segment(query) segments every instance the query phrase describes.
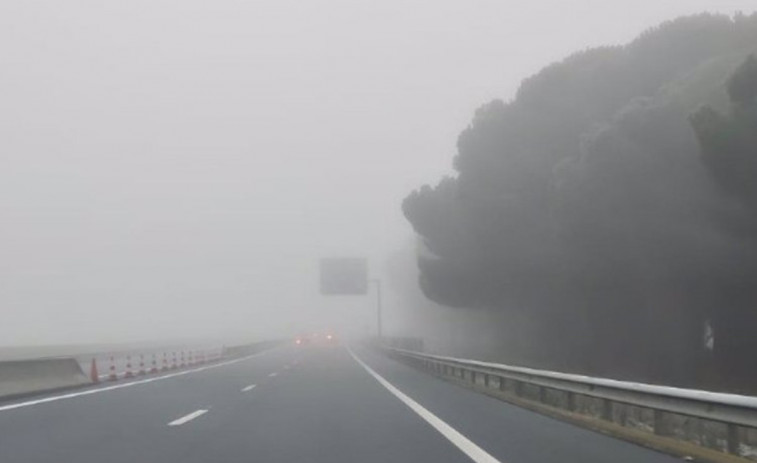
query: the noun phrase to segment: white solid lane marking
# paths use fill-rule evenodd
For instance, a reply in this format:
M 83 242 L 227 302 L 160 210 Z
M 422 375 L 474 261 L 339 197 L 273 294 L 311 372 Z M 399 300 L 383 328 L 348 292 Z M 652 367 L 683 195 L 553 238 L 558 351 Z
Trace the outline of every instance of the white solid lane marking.
M 359 364 L 383 386 L 401 401 L 422 418 L 476 463 L 501 463 L 496 459 L 438 417 L 398 389 L 377 373 L 366 364 L 348 347 L 346 348 L 355 361 Z
M 268 350 L 237 359 L 227 361 L 202 367 L 150 378 L 136 381 L 109 386 L 77 392 L 48 397 L 0 406 L 0 412 L 13 409 L 45 403 L 66 399 L 89 395 L 105 391 L 120 389 L 137 385 L 143 384 L 202 371 L 228 365 L 247 360 L 271 351 L 272 350 Z
M 267 376 L 272 377 L 278 376 L 276 375 L 279 373 L 274 372 L 272 373 L 271 373 Z
M 247 392 L 251 390 L 257 386 L 254 384 L 247 386 L 242 389 L 241 391 L 243 392 Z
M 179 426 L 188 422 L 208 412 L 208 409 L 201 409 L 184 416 L 169 423 L 168 422 L 168 426 Z

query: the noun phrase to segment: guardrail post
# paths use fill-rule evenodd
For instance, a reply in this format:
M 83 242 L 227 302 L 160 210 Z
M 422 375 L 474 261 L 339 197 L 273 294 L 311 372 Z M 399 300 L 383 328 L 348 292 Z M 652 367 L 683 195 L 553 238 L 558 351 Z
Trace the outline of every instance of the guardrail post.
M 739 455 L 739 436 L 738 427 L 734 424 L 727 424 L 727 448 L 728 452 L 735 455 Z
M 599 399 L 601 404 L 600 415 L 602 419 L 608 421 L 612 421 L 612 402 L 607 399 Z
M 661 410 L 654 409 L 653 412 L 653 433 L 657 435 L 665 435 L 664 429 L 663 422 L 663 414 Z

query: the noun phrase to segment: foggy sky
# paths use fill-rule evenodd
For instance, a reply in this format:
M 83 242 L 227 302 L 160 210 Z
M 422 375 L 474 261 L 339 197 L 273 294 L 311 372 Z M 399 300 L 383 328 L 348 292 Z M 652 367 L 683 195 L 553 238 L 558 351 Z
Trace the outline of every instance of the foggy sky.
M 450 172 L 456 139 L 478 106 L 494 98 L 511 98 L 521 80 L 545 65 L 586 47 L 626 42 L 648 27 L 687 13 L 755 11 L 754 1 L 609 1 L 375 1 L 335 0 L 59 2 L 17 0 L 0 2 L 0 220 L 0 344 L 124 341 L 178 337 L 285 333 L 324 321 L 328 324 L 372 329 L 372 299 L 325 300 L 317 295 L 317 258 L 360 254 L 370 258 L 373 274 L 382 276 L 385 258 L 413 235 L 398 206 L 410 190 Z M 388 295 L 388 317 L 399 302 Z

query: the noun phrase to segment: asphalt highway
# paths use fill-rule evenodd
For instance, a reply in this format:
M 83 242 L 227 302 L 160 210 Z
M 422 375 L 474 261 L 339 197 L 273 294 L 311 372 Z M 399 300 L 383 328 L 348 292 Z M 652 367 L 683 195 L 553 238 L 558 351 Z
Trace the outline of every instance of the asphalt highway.
M 678 459 L 519 408 L 444 381 L 359 346 L 301 346 L 287 345 L 247 357 L 114 383 L 0 403 L 0 463 L 65 462 L 87 463 L 118 462 L 168 463 L 281 462 L 405 462 L 608 463 L 672 463 Z

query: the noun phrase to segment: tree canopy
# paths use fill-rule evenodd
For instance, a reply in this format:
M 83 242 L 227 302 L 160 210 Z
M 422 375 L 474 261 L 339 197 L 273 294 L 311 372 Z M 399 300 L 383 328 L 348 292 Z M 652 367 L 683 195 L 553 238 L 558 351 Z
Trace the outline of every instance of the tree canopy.
M 421 287 L 428 297 L 442 304 L 471 309 L 528 311 L 546 324 L 566 313 L 589 319 L 590 333 L 609 333 L 603 343 L 622 343 L 622 330 L 634 326 L 640 328 L 663 318 L 677 320 L 682 343 L 697 344 L 702 323 L 714 320 L 716 333 L 755 311 L 757 290 L 750 287 L 757 271 L 757 142 L 757 15 L 729 17 L 706 14 L 678 19 L 649 30 L 625 46 L 599 48 L 580 52 L 524 80 L 512 102 L 496 100 L 482 106 L 459 136 L 454 164 L 457 175 L 411 193 L 403 202 L 403 212 L 434 255 L 433 261 L 419 256 Z

